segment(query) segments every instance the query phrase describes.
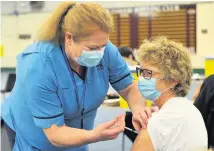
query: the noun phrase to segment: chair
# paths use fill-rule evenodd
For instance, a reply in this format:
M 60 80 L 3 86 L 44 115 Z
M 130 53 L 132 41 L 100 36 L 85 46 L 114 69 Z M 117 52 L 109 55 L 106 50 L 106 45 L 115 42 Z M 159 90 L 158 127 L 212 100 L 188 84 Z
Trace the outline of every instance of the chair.
M 16 74 L 12 73 L 11 72 L 8 76 L 8 77 L 5 88 L 2 90 L 1 91 L 2 95 L 3 93 L 3 100 L 5 98 L 5 94 L 11 92 L 15 83 L 16 79 Z

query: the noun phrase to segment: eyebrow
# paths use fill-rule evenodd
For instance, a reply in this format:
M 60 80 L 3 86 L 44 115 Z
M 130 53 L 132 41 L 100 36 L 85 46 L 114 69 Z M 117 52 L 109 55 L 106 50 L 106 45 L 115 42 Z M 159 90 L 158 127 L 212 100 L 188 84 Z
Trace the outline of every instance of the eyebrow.
M 161 72 L 156 70 L 157 69 L 153 70 L 155 69 L 151 69 L 143 68 L 141 65 L 140 69 L 150 70 L 151 71 L 156 73 Z
M 108 44 L 106 44 L 101 46 L 93 45 L 88 45 L 88 47 L 94 47 L 92 48 L 96 47 L 94 48 L 100 47 L 104 47 Z

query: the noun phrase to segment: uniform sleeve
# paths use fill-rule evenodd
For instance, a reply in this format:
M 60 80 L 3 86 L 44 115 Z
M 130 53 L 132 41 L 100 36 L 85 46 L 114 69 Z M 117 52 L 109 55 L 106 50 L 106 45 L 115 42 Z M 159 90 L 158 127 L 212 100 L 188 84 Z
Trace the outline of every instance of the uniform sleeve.
M 106 47 L 105 54 L 106 52 L 108 65 L 109 75 L 109 81 L 113 88 L 118 91 L 122 90 L 132 84 L 132 82 L 133 78 L 127 65 L 123 58 L 121 56 L 117 48 L 110 42 L 109 42 Z
M 31 63 L 32 63 L 30 67 L 27 71 L 26 78 L 26 97 L 28 106 L 33 116 L 34 121 L 37 126 L 43 128 L 48 128 L 53 124 L 55 124 L 59 126 L 64 124 L 64 118 L 63 109 L 61 105 L 61 103 L 57 95 L 57 83 L 56 76 L 55 76 L 52 64 L 49 58 L 45 57 L 42 56 L 37 53 L 30 56 L 27 58 L 32 60 Z

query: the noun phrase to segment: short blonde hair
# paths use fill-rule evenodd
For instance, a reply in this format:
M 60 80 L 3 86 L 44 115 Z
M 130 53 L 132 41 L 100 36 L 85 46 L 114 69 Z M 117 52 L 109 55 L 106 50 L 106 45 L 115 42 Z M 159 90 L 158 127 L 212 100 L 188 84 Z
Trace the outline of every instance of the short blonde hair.
M 174 90 L 177 96 L 185 96 L 188 92 L 190 87 L 192 71 L 190 57 L 188 51 L 181 43 L 174 42 L 176 41 L 168 40 L 166 37 L 162 36 L 163 37 L 158 37 L 149 41 L 148 40 L 144 40 L 137 53 L 137 57 L 139 61 L 147 62 L 156 67 L 160 69 L 160 71 L 164 73 L 164 78 L 170 81 L 178 81 L 178 83 L 173 90 Z
M 112 32 L 114 25 L 113 19 L 111 15 L 108 10 L 107 10 L 100 5 L 95 3 L 88 2 L 80 4 L 76 4 L 75 2 L 62 2 L 51 15 L 41 27 L 37 35 L 35 40 L 42 41 L 52 41 L 56 43 L 59 41 L 59 35 L 56 34 L 59 30 L 59 23 L 63 13 L 64 13 L 69 6 L 73 6 L 72 7 L 67 13 L 64 18 L 64 19 L 60 28 L 62 29 L 63 36 L 65 32 L 70 32 L 75 38 L 76 39 L 80 40 L 84 39 L 95 31 L 97 30 L 101 30 L 107 33 L 108 33 Z

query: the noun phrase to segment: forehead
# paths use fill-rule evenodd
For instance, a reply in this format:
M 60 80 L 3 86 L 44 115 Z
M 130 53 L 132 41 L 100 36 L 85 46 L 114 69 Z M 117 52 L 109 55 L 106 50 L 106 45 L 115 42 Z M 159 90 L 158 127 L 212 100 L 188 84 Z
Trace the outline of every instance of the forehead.
M 83 41 L 84 44 L 95 46 L 101 46 L 106 45 L 109 39 L 109 34 L 105 32 L 101 31 L 97 31 L 93 32 L 90 36 L 88 36 L 86 40 Z

